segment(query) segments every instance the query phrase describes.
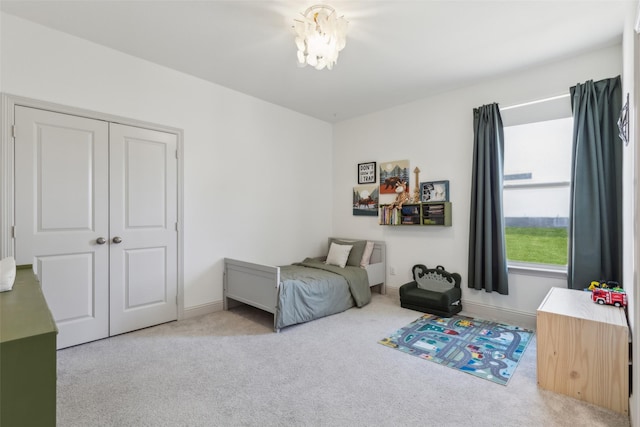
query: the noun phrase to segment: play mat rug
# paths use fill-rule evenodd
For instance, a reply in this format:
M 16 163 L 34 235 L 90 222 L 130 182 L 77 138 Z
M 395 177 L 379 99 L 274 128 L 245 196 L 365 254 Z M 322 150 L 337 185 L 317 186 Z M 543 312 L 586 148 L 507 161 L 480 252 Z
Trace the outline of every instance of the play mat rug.
M 412 355 L 450 367 L 499 384 L 506 385 L 513 374 L 534 332 L 520 327 L 457 315 L 447 318 L 426 314 L 410 324 L 396 331 L 389 337 L 382 339 L 379 343 Z

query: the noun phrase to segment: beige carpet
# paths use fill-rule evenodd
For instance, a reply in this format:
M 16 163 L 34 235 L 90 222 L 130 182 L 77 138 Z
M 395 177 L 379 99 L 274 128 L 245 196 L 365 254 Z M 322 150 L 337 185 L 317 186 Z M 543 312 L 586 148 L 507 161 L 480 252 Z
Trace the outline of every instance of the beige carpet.
M 168 324 L 58 351 L 58 426 L 458 426 L 629 426 L 628 417 L 561 395 L 539 389 L 536 384 L 535 339 L 528 347 L 509 385 L 503 386 L 381 346 L 377 341 L 419 317 L 421 313 L 401 308 L 392 298 L 375 294 L 372 303 L 361 309 L 354 308 L 333 316 L 284 329 L 278 335 L 271 331 L 272 317 L 248 306 Z

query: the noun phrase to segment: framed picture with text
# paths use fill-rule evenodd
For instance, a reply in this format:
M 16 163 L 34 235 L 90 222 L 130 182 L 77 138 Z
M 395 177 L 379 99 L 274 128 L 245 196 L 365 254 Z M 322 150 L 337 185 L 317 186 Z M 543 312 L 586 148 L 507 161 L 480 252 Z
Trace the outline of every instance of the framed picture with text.
M 367 184 L 376 183 L 376 162 L 369 162 L 363 163 L 358 164 L 358 171 L 357 169 L 358 177 L 358 184 Z

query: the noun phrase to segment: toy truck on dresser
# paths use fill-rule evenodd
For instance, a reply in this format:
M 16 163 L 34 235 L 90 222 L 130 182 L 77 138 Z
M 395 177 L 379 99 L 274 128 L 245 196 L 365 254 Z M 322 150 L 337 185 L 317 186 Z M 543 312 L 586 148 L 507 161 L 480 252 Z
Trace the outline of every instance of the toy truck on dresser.
M 601 288 L 594 288 L 592 291 L 592 300 L 597 303 L 603 305 L 601 304 L 613 305 L 617 307 L 627 307 L 627 299 L 626 292 L 619 288 L 615 289 Z

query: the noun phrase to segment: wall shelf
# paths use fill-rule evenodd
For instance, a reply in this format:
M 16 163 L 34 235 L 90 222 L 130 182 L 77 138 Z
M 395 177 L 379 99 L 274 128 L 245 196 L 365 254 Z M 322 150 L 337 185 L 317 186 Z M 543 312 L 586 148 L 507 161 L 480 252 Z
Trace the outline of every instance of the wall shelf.
M 404 204 L 401 208 L 394 207 L 392 209 L 390 204 L 380 205 L 379 210 L 379 225 L 401 226 L 408 225 L 418 225 L 431 226 L 435 225 L 444 226 L 452 226 L 451 213 L 451 202 L 425 202 L 421 203 Z

